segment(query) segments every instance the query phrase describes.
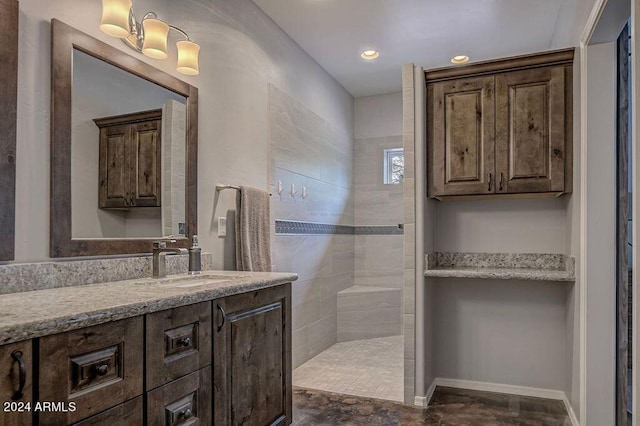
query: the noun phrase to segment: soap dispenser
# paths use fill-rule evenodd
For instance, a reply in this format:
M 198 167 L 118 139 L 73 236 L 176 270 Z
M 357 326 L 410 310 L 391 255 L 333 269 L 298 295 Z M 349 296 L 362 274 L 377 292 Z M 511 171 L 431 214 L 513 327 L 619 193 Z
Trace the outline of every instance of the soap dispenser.
M 201 256 L 201 249 L 198 245 L 198 236 L 193 234 L 192 241 L 192 245 L 189 249 L 189 275 L 196 275 L 202 273 Z

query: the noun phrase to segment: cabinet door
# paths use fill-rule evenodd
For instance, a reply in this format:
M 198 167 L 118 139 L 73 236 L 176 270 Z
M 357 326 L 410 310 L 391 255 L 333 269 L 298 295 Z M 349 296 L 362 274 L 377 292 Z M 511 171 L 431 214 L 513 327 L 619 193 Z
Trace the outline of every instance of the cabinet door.
M 201 370 L 197 371 L 149 392 L 147 398 L 147 424 L 154 426 L 208 426 L 214 424 L 211 420 L 211 367 L 206 367 Z
M 132 138 L 130 146 L 131 176 L 131 186 L 133 205 L 140 207 L 156 207 L 161 205 L 161 120 L 150 121 L 132 124 L 131 129 Z
M 128 152 L 128 148 L 130 137 L 130 126 L 126 125 L 118 125 L 100 129 L 100 140 L 99 147 L 100 151 L 99 178 L 99 208 L 126 208 L 131 205 L 130 182 Z
M 224 300 L 224 306 L 214 301 L 214 309 L 218 312 L 217 325 L 214 325 L 214 384 L 214 418 L 215 424 L 244 425 L 289 425 L 292 421 L 291 346 L 291 324 L 290 284 L 229 297 Z M 222 309 L 226 309 L 226 315 L 222 315 Z
M 494 192 L 494 141 L 495 131 L 494 76 L 487 76 L 446 81 L 432 84 L 428 89 L 428 115 L 429 169 L 429 196 L 484 194 Z
M 510 72 L 496 76 L 496 155 L 497 193 L 509 193 L 560 192 L 564 190 L 565 157 L 566 153 L 565 142 L 565 67 L 560 66 Z
M 32 343 L 30 340 L 0 347 L 0 401 L 4 404 L 9 404 L 9 410 L 5 411 L 6 406 L 0 407 L 0 425 L 12 426 L 32 424 L 32 415 L 33 405 L 30 410 L 23 404 L 32 402 L 32 380 L 33 376 L 32 357 Z
M 71 424 L 141 395 L 143 388 L 143 317 L 136 317 L 81 329 L 41 338 L 39 342 L 40 355 L 38 368 L 40 401 L 54 401 L 67 405 L 71 402 L 75 403 L 75 411 L 43 411 L 39 413 L 41 424 Z
M 74 424 L 74 426 L 108 426 L 121 425 L 125 426 L 144 425 L 143 405 L 143 397 L 141 396 L 126 402 L 89 418 Z
M 211 339 L 211 302 L 206 302 L 200 303 L 148 314 L 146 324 L 146 379 L 147 389 L 153 389 L 168 382 L 211 364 L 211 352 L 212 348 Z

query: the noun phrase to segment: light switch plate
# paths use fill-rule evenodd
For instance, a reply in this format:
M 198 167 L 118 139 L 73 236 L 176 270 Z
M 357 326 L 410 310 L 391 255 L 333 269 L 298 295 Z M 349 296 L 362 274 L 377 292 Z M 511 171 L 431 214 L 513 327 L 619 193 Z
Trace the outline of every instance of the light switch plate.
M 226 237 L 227 233 L 227 221 L 226 217 L 218 217 L 218 237 L 222 238 Z

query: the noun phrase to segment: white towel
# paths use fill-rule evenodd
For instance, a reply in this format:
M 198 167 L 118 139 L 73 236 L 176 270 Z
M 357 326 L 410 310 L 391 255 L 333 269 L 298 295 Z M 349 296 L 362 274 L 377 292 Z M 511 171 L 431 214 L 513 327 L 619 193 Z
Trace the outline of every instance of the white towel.
M 237 204 L 235 234 L 236 240 L 236 270 L 241 271 L 256 271 L 271 272 L 270 235 L 270 206 L 269 193 L 257 188 L 241 186 L 237 195 Z

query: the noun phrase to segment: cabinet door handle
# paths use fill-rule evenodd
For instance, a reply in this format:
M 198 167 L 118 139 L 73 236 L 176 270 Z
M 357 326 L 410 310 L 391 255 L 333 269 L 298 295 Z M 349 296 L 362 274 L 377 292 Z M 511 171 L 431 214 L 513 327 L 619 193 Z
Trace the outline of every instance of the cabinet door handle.
M 501 191 L 503 190 L 504 176 L 503 171 L 502 173 L 501 171 L 500 176 L 499 191 Z
M 488 176 L 488 191 L 491 191 L 492 189 L 492 173 L 489 173 Z
M 127 205 L 131 204 L 129 202 L 129 195 L 128 191 L 125 195 L 124 200 L 125 204 Z
M 17 391 L 13 395 L 11 399 L 15 401 L 21 399 L 24 395 L 23 393 L 26 382 L 26 377 L 27 373 L 26 371 L 26 367 L 23 360 L 23 354 L 21 350 L 16 350 L 11 353 L 11 357 L 12 357 L 14 361 L 18 363 L 19 371 L 19 387 Z
M 224 310 L 220 304 L 217 304 L 217 309 L 221 312 L 222 318 L 222 322 L 217 328 L 218 331 L 222 331 L 221 330 L 224 325 L 226 321 L 226 314 Z

